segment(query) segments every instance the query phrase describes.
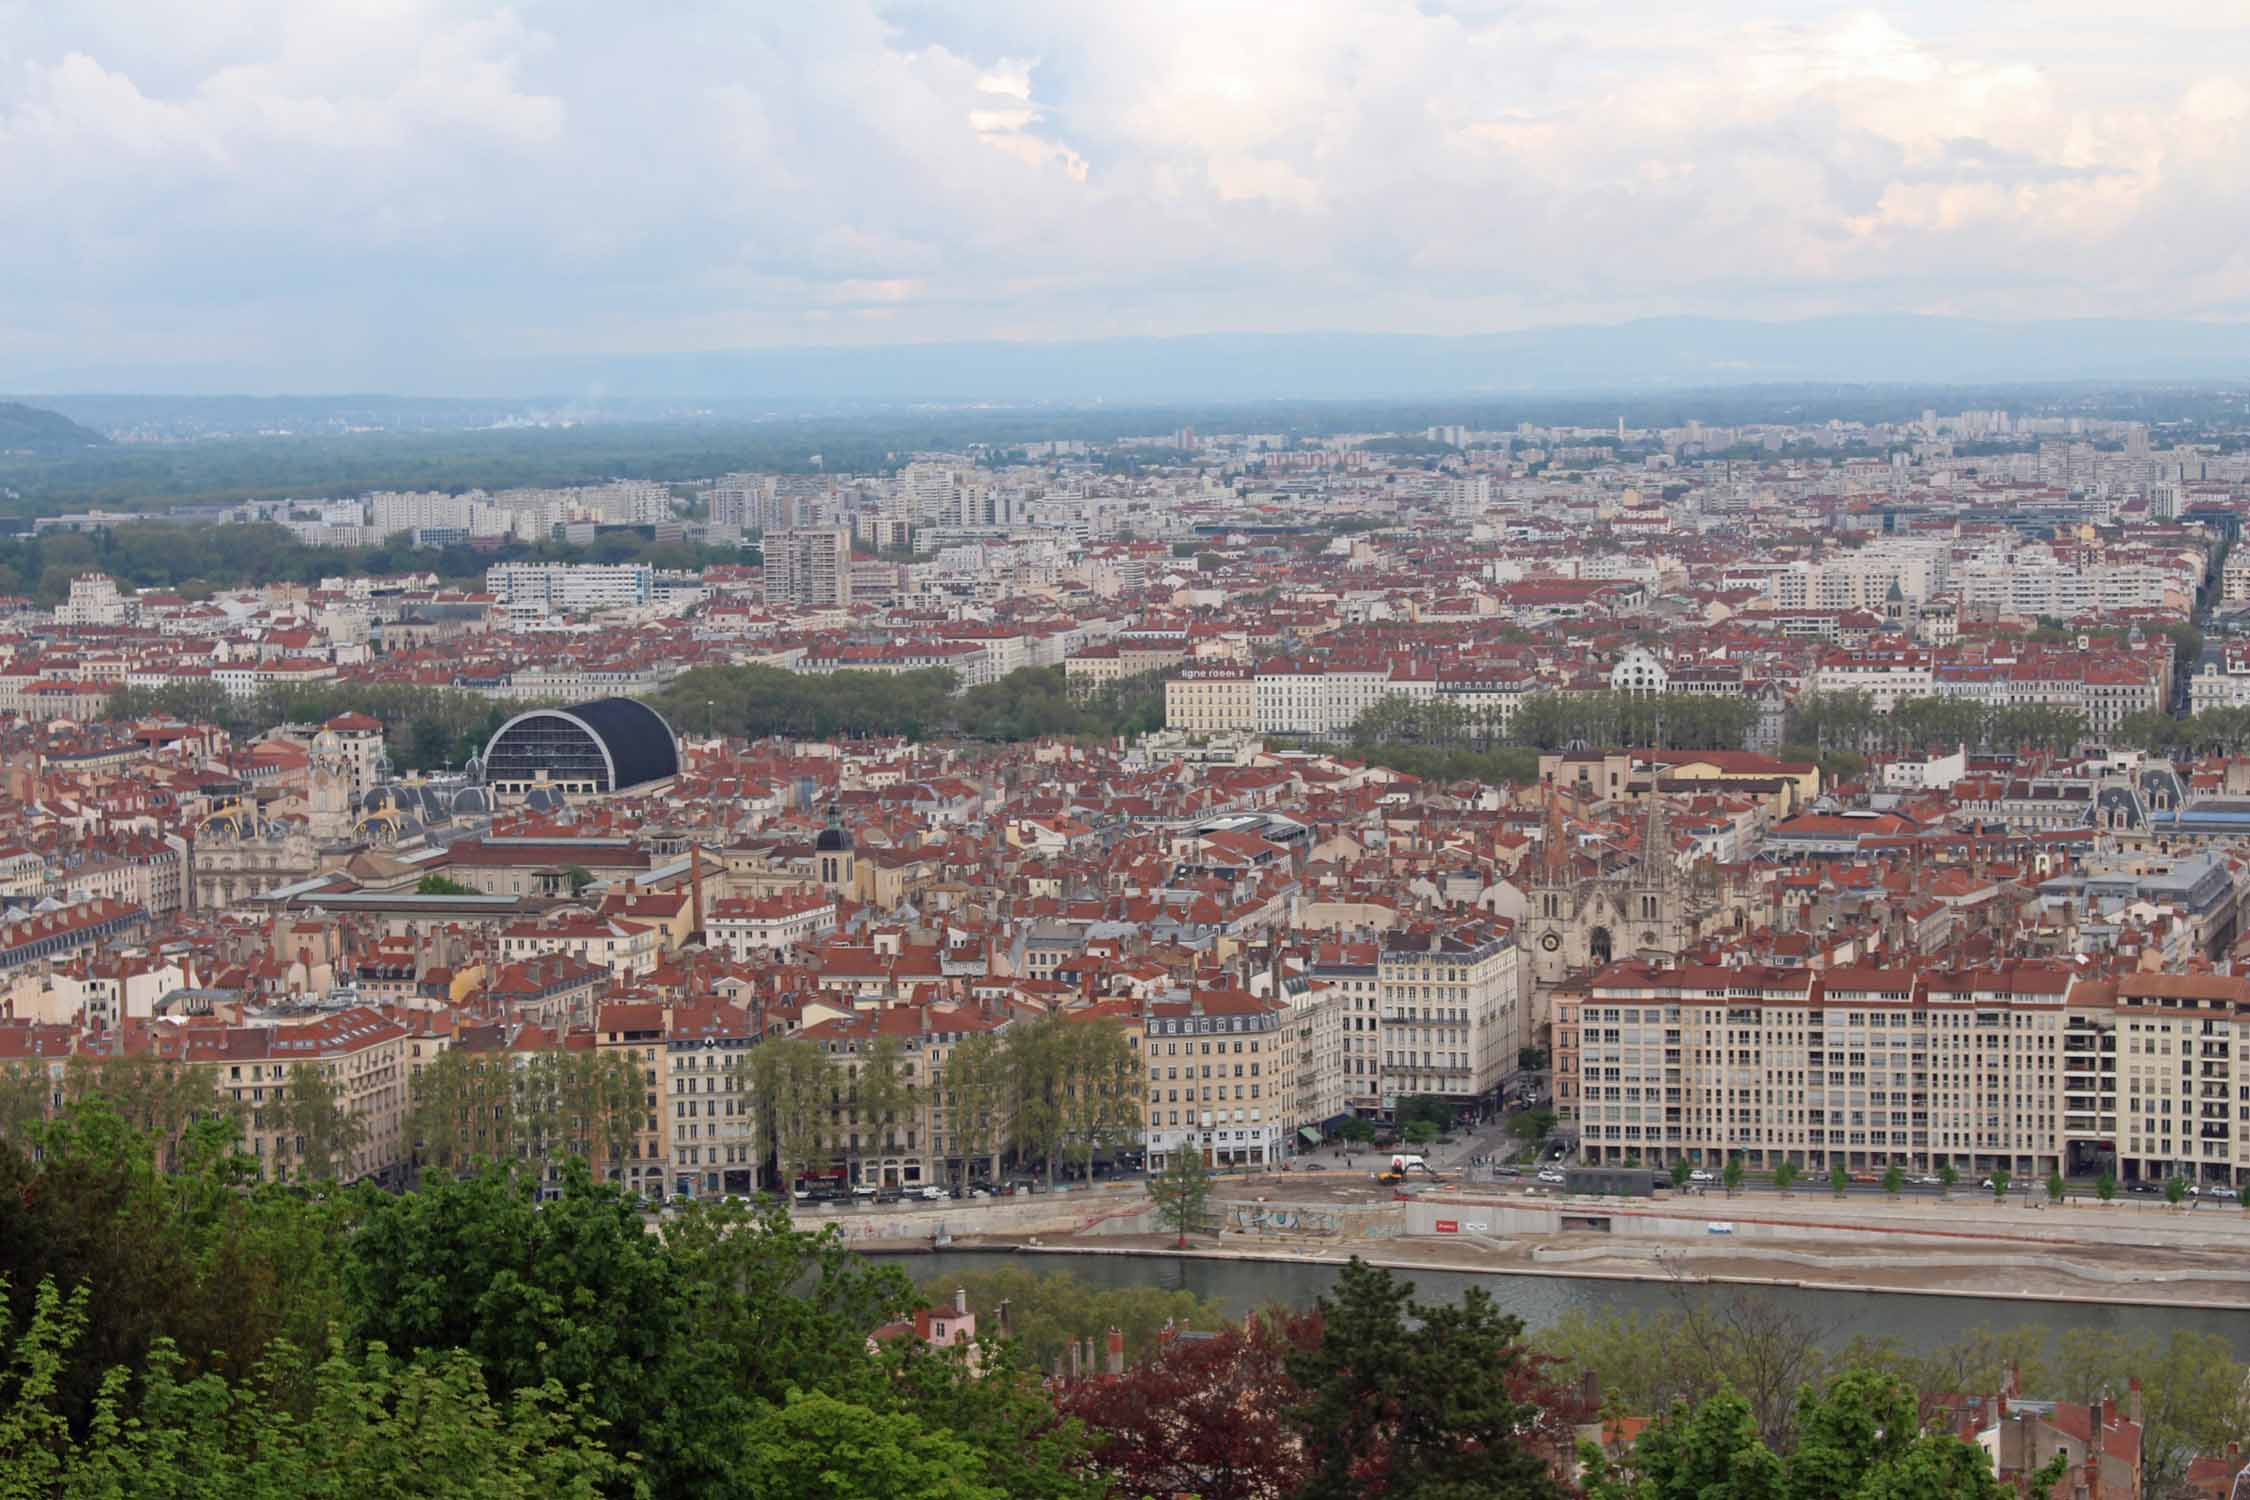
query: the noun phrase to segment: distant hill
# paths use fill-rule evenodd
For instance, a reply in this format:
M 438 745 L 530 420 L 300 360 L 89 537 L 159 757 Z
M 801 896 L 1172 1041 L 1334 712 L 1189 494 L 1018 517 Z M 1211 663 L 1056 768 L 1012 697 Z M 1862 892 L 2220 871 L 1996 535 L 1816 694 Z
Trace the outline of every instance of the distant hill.
M 0 402 L 0 454 L 25 453 L 40 455 L 73 453 L 89 447 L 107 446 L 110 440 L 103 434 L 82 426 L 59 413 L 14 402 Z

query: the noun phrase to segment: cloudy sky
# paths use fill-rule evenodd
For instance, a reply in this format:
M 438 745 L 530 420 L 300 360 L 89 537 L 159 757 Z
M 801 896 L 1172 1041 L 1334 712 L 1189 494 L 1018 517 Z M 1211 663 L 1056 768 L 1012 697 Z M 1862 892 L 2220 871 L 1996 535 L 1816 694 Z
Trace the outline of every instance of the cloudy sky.
M 2250 0 L 1928 0 L 1865 7 L 1731 0 L 766 0 L 0 0 L 0 384 L 8 371 L 239 360 L 387 369 L 441 348 L 497 355 L 1245 330 L 1473 331 L 1684 312 L 1778 318 L 1833 312 L 2240 317 L 2250 310 Z

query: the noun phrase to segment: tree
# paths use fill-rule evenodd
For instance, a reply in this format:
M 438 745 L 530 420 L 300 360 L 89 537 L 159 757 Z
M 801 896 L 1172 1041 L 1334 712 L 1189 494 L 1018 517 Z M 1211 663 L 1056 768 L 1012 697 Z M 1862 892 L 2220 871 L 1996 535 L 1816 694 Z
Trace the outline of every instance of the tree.
M 1852 1369 L 1821 1391 L 1808 1387 L 1799 1395 L 1795 1442 L 1782 1458 L 1760 1431 L 1748 1401 L 1726 1388 L 1692 1406 L 1681 1403 L 1643 1433 L 1622 1463 L 1613 1465 L 1597 1446 L 1586 1444 L 1586 1500 L 1916 1500 L 2007 1500 L 2017 1491 L 1997 1479 L 1982 1449 L 1948 1433 L 1923 1430 L 1912 1388 L 1890 1374 Z M 2067 1471 L 2067 1455 L 2031 1478 L 2030 1494 L 2043 1494 Z
M 1412 1302 L 1410 1286 L 1354 1257 L 1344 1268 L 1332 1293 L 1318 1300 L 1321 1334 L 1318 1346 L 1291 1354 L 1285 1367 L 1305 1398 L 1289 1415 L 1304 1443 L 1310 1475 L 1298 1493 L 1305 1500 L 1357 1500 L 1372 1495 L 1399 1500 L 1475 1495 L 1515 1500 L 1548 1500 L 1561 1494 L 1547 1457 L 1566 1447 L 1571 1413 L 1546 1378 L 1547 1363 L 1521 1343 L 1522 1323 L 1500 1313 L 1484 1289 L 1472 1286 L 1456 1305 Z
M 2046 1183 L 2047 1192 L 2052 1203 L 2060 1204 L 2065 1196 L 2067 1184 L 2059 1169 L 2050 1170 Z
M 1546 1138 L 1554 1129 L 1557 1118 L 1553 1111 L 1543 1108 L 1526 1111 L 1511 1117 L 1508 1123 L 1508 1132 L 1511 1137 L 1526 1145 L 1535 1145 Z
M 1438 1128 L 1426 1120 L 1417 1119 L 1407 1124 L 1404 1134 L 1408 1144 L 1416 1146 L 1426 1146 L 1435 1142 L 1438 1138 Z
M 344 1276 L 358 1337 L 397 1351 L 462 1349 L 480 1361 L 488 1391 L 499 1393 L 556 1383 L 562 1390 L 589 1392 L 591 1407 L 621 1451 L 641 1453 L 661 1475 L 700 1468 L 690 1421 L 709 1419 L 718 1388 L 693 1393 L 679 1366 L 691 1307 L 681 1284 L 681 1268 L 618 1193 L 595 1188 L 582 1163 L 571 1161 L 559 1196 L 540 1204 L 530 1179 L 498 1166 L 471 1177 L 435 1180 L 415 1192 L 378 1201 L 345 1249 Z
M 590 885 L 596 883 L 596 878 L 592 872 L 578 864 L 566 864 L 562 869 L 562 873 L 572 898 L 576 898 Z
M 763 1140 L 773 1153 L 777 1178 L 786 1187 L 831 1159 L 825 1116 L 835 1092 L 828 1063 L 816 1045 L 800 1037 L 770 1038 L 749 1051 L 746 1063 Z
M 1990 1179 L 1993 1194 L 1996 1202 L 2004 1199 L 2011 1183 L 2011 1175 L 2005 1167 L 1996 1167 L 1992 1173 Z
M 2188 1195 L 2188 1184 L 2183 1177 L 2175 1174 L 2166 1179 L 2164 1186 L 2164 1196 L 2169 1205 L 2176 1207 L 2183 1203 Z
M 999 1175 L 998 1153 L 1004 1137 L 1002 1113 L 1008 1091 L 1006 1063 L 999 1044 L 989 1032 L 975 1032 L 952 1045 L 941 1075 L 933 1075 L 932 1085 L 944 1102 L 944 1126 L 951 1131 L 954 1152 L 960 1157 L 960 1187 L 966 1191 L 975 1159 L 989 1156 L 991 1176 Z
M 1141 1101 L 1145 1089 L 1140 1056 L 1130 1044 L 1120 1023 L 1109 1018 L 1073 1019 L 1058 1039 L 1057 1057 L 1061 1071 L 1061 1134 L 1066 1155 L 1077 1160 L 1083 1178 L 1091 1180 L 1093 1159 L 1101 1149 L 1121 1147 L 1139 1140 L 1142 1116 Z
M 1411 1096 L 1400 1102 L 1395 1112 L 1394 1119 L 1402 1131 L 1417 1122 L 1426 1123 L 1432 1128 L 1428 1139 L 1433 1139 L 1452 1127 L 1455 1116 L 1453 1107 L 1446 1100 L 1434 1095 L 1420 1094 Z
M 1187 1234 L 1203 1230 L 1214 1179 L 1200 1152 L 1190 1143 L 1183 1141 L 1174 1145 L 1163 1171 L 1149 1178 L 1147 1191 L 1156 1205 L 1159 1224 L 1176 1231 L 1176 1248 L 1186 1249 Z
M 995 1331 L 1004 1319 L 1011 1339 L 1031 1369 L 1050 1372 L 1061 1366 L 1073 1341 L 1091 1340 L 1099 1346 L 1110 1328 L 1123 1333 L 1129 1361 L 1152 1357 L 1164 1347 L 1168 1330 L 1225 1327 L 1229 1321 L 1224 1308 L 1186 1291 L 1150 1285 L 1105 1286 L 1066 1272 L 1044 1272 L 1004 1263 L 997 1269 L 972 1271 L 924 1280 L 918 1289 L 925 1303 L 938 1307 L 949 1303 L 955 1291 L 963 1292 L 983 1331 Z
M 1740 1189 L 1744 1180 L 1745 1170 L 1740 1155 L 1729 1157 L 1722 1171 L 1722 1177 L 1728 1196 L 1734 1196 Z
M 1690 1180 L 1693 1168 L 1684 1155 L 1674 1159 L 1669 1168 L 1669 1175 L 1673 1189 L 1678 1190 L 1684 1188 Z
M 793 1500 L 814 1495 L 826 1500 L 1006 1500 L 1005 1492 L 984 1482 L 985 1466 L 981 1453 L 952 1433 L 930 1431 L 911 1413 L 884 1412 L 822 1394 L 791 1391 L 781 1406 L 764 1405 L 752 1419 L 744 1438 L 747 1456 L 736 1492 L 753 1500 Z
M 491 1397 L 473 1356 L 454 1350 L 419 1360 L 398 1359 L 380 1346 L 349 1354 L 338 1339 L 299 1393 L 276 1383 L 295 1351 L 286 1349 L 249 1379 L 191 1372 L 175 1343 L 160 1338 L 137 1367 L 111 1367 L 81 1436 L 58 1402 L 53 1377 L 81 1348 L 88 1325 L 88 1290 L 65 1298 L 50 1279 L 38 1286 L 32 1312 L 14 1339 L 0 1318 L 0 1387 L 12 1388 L 0 1415 L 0 1471 L 8 1475 L 7 1493 L 130 1496 L 224 1495 L 260 1500 L 316 1495 L 473 1494 L 503 1500 L 593 1500 L 628 1479 L 632 1470 L 604 1447 L 586 1397 L 570 1397 L 554 1383 Z
M 432 872 L 421 877 L 415 888 L 415 894 L 426 896 L 466 896 L 478 894 L 475 889 L 440 873 Z
M 1785 1158 L 1775 1165 L 1773 1175 L 1776 1188 L 1784 1194 L 1790 1191 L 1800 1172 L 1798 1164 L 1793 1160 Z
M 2118 1193 L 2118 1183 L 2114 1172 L 2106 1169 L 2096 1178 L 2095 1191 L 2098 1200 L 2106 1204 L 2113 1201 Z
M 1375 1137 L 1374 1126 L 1366 1119 L 1355 1116 L 1343 1121 L 1338 1128 L 1337 1134 L 1351 1144 L 1363 1146 L 1372 1142 Z
M 1949 1160 L 1940 1166 L 1937 1174 L 1940 1178 L 1941 1196 L 1949 1196 L 1952 1189 L 1959 1182 L 1959 1171 Z
M 2126 1398 L 2137 1381 L 2142 1398 L 2144 1482 L 2148 1494 L 2169 1493 L 2184 1474 L 2188 1462 L 2198 1453 L 2220 1452 L 2250 1426 L 2250 1373 L 2223 1334 L 2182 1328 L 2167 1338 L 2088 1328 L 2065 1331 L 2058 1342 L 2050 1390 L 2058 1399 L 2094 1404 L 2106 1396 Z
M 1043 1159 L 1048 1180 L 1052 1183 L 1068 1129 L 1067 1095 L 1072 1022 L 1052 1013 L 1031 1021 L 1018 1021 L 1008 1028 L 1004 1048 L 1009 1089 L 1008 1102 L 1014 1143 L 1022 1159 Z
M 302 1061 L 291 1068 L 279 1108 L 285 1136 L 293 1140 L 299 1176 L 318 1181 L 332 1180 L 351 1171 L 353 1158 L 365 1139 L 365 1125 L 323 1064 Z
M 1843 1164 L 1839 1163 L 1832 1166 L 1828 1175 L 1833 1195 L 1839 1198 L 1845 1196 L 1849 1183 L 1849 1173 Z
M 1213 1337 L 1169 1340 L 1129 1366 L 1122 1378 L 1084 1379 L 1065 1388 L 1058 1404 L 1063 1414 L 1086 1424 L 1095 1461 L 1112 1481 L 1112 1493 L 1141 1496 L 1193 1494 L 1201 1500 L 1292 1500 L 1306 1478 L 1305 1450 L 1286 1415 L 1303 1397 L 1286 1369 L 1288 1356 L 1318 1347 L 1321 1323 L 1313 1314 L 1282 1314 L 1250 1319 L 1246 1324 L 1224 1323 Z
M 861 1130 L 865 1128 L 867 1142 L 885 1155 L 895 1150 L 900 1118 L 911 1119 L 921 1097 L 921 1090 L 912 1077 L 912 1062 L 907 1058 L 902 1043 L 895 1036 L 878 1036 L 857 1066 L 850 1093 L 850 1105 L 854 1117 L 851 1129 L 851 1141 L 855 1154 L 861 1149 Z
M 1902 1168 L 1894 1164 L 1887 1168 L 1883 1176 L 1882 1184 L 1887 1194 L 1895 1200 L 1901 1196 L 1905 1182 L 1905 1174 Z

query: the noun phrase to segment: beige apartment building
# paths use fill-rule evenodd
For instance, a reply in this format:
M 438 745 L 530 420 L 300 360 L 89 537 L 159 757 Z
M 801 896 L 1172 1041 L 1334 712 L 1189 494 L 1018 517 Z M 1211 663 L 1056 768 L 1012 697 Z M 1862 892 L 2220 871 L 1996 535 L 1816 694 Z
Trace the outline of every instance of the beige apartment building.
M 187 1060 L 212 1072 L 219 1092 L 241 1106 L 245 1149 L 255 1158 L 266 1181 L 288 1181 L 300 1176 L 308 1142 L 292 1129 L 284 1107 L 285 1091 L 296 1068 L 311 1066 L 325 1075 L 338 1094 L 341 1108 L 359 1124 L 357 1147 L 335 1169 L 340 1181 L 382 1177 L 404 1163 L 408 1109 L 407 1029 L 369 1007 L 354 1007 L 302 1023 L 230 1027 L 189 1033 Z
M 1248 667 L 1228 666 L 1188 667 L 1165 682 L 1166 727 L 1188 734 L 1217 734 L 1257 729 L 1258 725 L 1257 688 L 1254 670 Z
M 1516 1067 L 1519 1053 L 1529 1040 L 1529 980 L 1519 947 L 1498 925 L 1476 921 L 1441 930 L 1387 932 L 1381 940 L 1377 961 L 1377 1002 L 1381 1020 L 1379 1109 L 1393 1111 L 1399 1100 L 1426 1093 L 1464 1103 L 1493 1094 Z
M 2236 1060 L 2250 1036 L 2250 980 L 2213 975 L 2132 975 L 2101 981 L 2060 965 L 2024 964 L 1993 970 L 1927 974 L 1908 969 L 1618 966 L 1555 997 L 1556 1109 L 1590 1163 L 1717 1164 L 1738 1156 L 1753 1170 L 1791 1161 L 1808 1170 L 1934 1170 L 1949 1163 L 1965 1176 L 2005 1169 L 2021 1179 L 2115 1171 L 2122 1180 L 2240 1184 L 2250 1179 L 2250 1069 L 2238 1076 Z

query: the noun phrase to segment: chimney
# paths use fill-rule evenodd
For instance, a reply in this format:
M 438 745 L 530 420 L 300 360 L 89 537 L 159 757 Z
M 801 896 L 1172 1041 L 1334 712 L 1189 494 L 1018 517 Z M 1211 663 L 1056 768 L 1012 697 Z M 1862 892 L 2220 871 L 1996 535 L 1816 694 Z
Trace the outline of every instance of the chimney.
M 1082 1375 L 1082 1347 L 1078 1339 L 1074 1338 L 1068 1344 L 1068 1378 L 1075 1383 Z
M 1010 1302 L 1004 1299 L 997 1303 L 994 1309 L 995 1335 L 1001 1339 L 1010 1336 Z
M 1107 1349 L 1106 1372 L 1112 1376 L 1123 1375 L 1125 1355 L 1125 1337 L 1119 1328 L 1112 1326 L 1107 1331 L 1106 1337 Z
M 2142 1386 L 2140 1379 L 2136 1376 L 2129 1380 L 2127 1400 L 2127 1414 L 2130 1421 L 2137 1425 L 2143 1424 Z
M 953 1294 L 953 1299 L 952 1303 L 955 1316 L 964 1318 L 968 1313 L 968 1307 L 965 1288 L 956 1288 Z

